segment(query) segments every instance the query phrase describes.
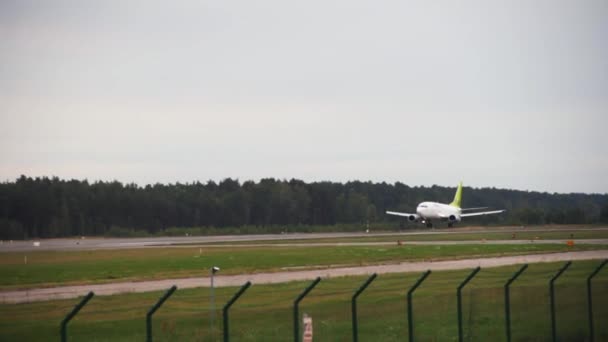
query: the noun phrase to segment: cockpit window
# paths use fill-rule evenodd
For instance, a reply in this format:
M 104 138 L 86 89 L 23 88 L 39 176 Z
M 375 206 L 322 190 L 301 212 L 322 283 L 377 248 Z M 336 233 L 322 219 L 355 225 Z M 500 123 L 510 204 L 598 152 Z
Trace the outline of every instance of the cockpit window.
M 427 208 L 427 205 L 419 205 L 420 208 Z

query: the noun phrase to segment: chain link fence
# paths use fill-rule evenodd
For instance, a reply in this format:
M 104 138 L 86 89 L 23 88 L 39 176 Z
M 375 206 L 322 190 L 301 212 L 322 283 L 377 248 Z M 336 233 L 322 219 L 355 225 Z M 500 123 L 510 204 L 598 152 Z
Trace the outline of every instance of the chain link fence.
M 95 296 L 60 330 L 60 323 L 79 301 L 64 301 L 6 306 L 0 312 L 0 340 L 49 340 L 65 338 L 71 341 L 243 341 L 301 341 L 303 333 L 302 318 L 305 314 L 313 318 L 313 341 L 354 341 L 374 341 L 459 341 L 508 341 L 507 315 L 510 316 L 510 340 L 515 341 L 553 341 L 549 282 L 565 264 L 531 264 L 509 286 L 510 315 L 506 312 L 505 285 L 522 266 L 481 269 L 477 274 L 471 270 L 433 272 L 423 279 L 422 274 L 401 274 L 381 275 L 369 282 L 363 291 L 358 291 L 370 276 L 334 278 L 325 277 L 307 292 L 313 281 L 253 286 L 246 288 L 215 288 L 213 301 L 210 289 L 205 288 L 112 296 Z M 562 341 L 592 341 L 608 341 L 608 271 L 599 272 L 606 261 L 575 262 L 555 280 L 555 303 L 554 310 L 556 339 Z M 25 314 L 28 309 L 33 320 L 27 329 L 11 334 L 10 319 Z M 227 329 L 222 310 L 232 300 Z M 294 303 L 299 297 L 297 318 L 298 326 L 294 327 Z M 408 314 L 408 292 L 418 283 L 411 296 L 411 315 Z M 356 322 L 353 318 L 353 297 L 357 292 Z M 458 312 L 457 288 L 461 287 L 460 318 Z M 53 319 L 48 327 L 42 318 L 45 314 Z M 156 310 L 148 321 L 145 316 L 154 306 Z M 166 301 L 157 306 L 163 296 Z M 589 281 L 594 271 L 597 276 Z

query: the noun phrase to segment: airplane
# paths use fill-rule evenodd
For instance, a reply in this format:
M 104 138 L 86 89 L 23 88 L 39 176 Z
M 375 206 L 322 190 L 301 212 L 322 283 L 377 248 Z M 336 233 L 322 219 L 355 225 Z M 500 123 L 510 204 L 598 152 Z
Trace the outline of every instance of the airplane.
M 448 221 L 448 227 L 453 227 L 454 222 L 460 222 L 462 218 L 467 217 L 498 214 L 506 211 L 504 210 L 497 210 L 477 212 L 467 213 L 462 212 L 469 211 L 487 209 L 487 207 L 469 208 L 461 208 L 462 190 L 462 182 L 460 182 L 457 189 L 453 200 L 450 204 L 446 204 L 434 202 L 423 202 L 418 205 L 415 213 L 406 213 L 390 211 L 386 211 L 386 214 L 405 217 L 411 222 L 420 222 L 425 223 L 427 228 L 432 228 L 433 226 L 432 220 Z

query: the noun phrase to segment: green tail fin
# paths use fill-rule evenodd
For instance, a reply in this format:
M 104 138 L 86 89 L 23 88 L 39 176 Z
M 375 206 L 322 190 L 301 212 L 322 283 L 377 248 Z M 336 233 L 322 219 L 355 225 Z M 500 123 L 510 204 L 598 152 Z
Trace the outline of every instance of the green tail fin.
M 460 208 L 461 207 L 462 189 L 462 182 L 460 182 L 458 186 L 457 190 L 455 194 L 454 199 L 450 205 L 455 207 Z

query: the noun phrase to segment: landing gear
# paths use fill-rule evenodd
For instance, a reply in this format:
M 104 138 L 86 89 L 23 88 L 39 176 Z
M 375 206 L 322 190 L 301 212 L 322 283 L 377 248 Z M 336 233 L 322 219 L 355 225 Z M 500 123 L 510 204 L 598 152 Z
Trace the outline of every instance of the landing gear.
M 433 224 L 430 222 L 426 222 L 426 227 L 429 228 L 433 228 Z
M 452 228 L 453 227 L 453 223 L 449 222 L 451 223 L 448 223 L 448 228 Z

